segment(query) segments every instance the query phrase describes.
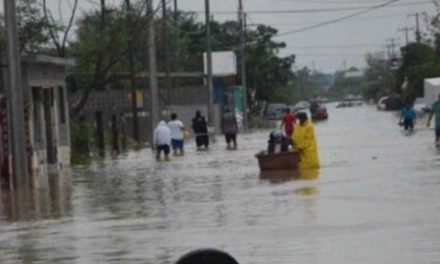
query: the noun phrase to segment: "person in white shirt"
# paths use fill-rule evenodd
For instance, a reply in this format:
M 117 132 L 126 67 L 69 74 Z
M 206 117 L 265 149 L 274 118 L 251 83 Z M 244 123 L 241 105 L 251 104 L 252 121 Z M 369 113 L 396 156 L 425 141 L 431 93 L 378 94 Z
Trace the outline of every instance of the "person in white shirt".
M 168 126 L 171 130 L 171 143 L 173 150 L 174 156 L 180 155 L 184 155 L 184 134 L 185 130 L 184 125 L 181 121 L 177 119 L 177 115 L 178 114 L 175 113 L 171 114 L 171 120 L 168 124 Z
M 159 162 L 161 158 L 161 153 L 164 152 L 166 162 L 167 160 L 168 162 L 169 158 L 171 139 L 171 130 L 167 125 L 165 121 L 160 121 L 162 122 L 159 122 L 155 130 L 154 131 L 153 140 L 156 151 L 156 158 Z

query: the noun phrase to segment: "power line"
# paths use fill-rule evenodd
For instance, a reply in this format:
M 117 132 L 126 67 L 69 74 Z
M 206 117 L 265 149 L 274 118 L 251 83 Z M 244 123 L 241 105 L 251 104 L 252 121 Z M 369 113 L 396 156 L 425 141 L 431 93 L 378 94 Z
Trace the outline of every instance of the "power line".
M 282 14 L 305 13 L 311 13 L 334 12 L 350 11 L 363 10 L 368 10 L 376 6 L 364 6 L 362 7 L 352 7 L 330 8 L 307 9 L 287 10 L 262 10 L 246 11 L 246 13 L 251 14 L 257 14 L 261 15 L 268 14 Z M 405 3 L 393 5 L 388 7 L 396 7 L 413 6 L 418 5 L 433 4 L 433 1 L 419 1 L 417 2 Z M 236 11 L 216 11 L 210 13 L 221 15 L 229 15 L 236 14 Z M 202 13 L 202 11 L 194 11 L 194 13 Z
M 369 12 L 383 8 L 389 6 L 394 3 L 395 3 L 401 0 L 392 0 L 387 2 L 370 8 L 366 10 L 362 10 L 362 11 L 335 19 L 320 23 L 310 26 L 298 29 L 292 31 L 288 31 L 277 35 L 277 36 L 274 37 L 279 37 L 283 36 L 302 32 L 314 29 L 333 24 L 364 14 Z
M 379 16 L 371 16 L 362 18 L 352 19 L 347 19 L 346 22 L 361 21 L 369 21 L 381 19 L 390 19 L 396 17 L 401 17 L 409 15 L 409 13 L 407 12 L 402 12 L 398 13 L 395 13 L 387 15 Z M 285 26 L 298 26 L 313 25 L 319 23 L 323 23 L 324 21 L 317 22 L 297 23 L 271 23 L 270 26 L 282 27 Z M 254 23 L 251 25 L 257 26 L 261 25 L 265 26 L 268 24 L 258 23 Z
M 364 4 L 364 2 L 362 1 L 339 1 L 321 0 L 316 1 L 312 0 L 282 0 L 282 2 L 295 2 L 311 4 Z M 383 2 L 383 0 L 370 0 L 367 2 Z
M 295 56 L 298 57 L 359 57 L 367 55 L 365 54 L 360 54 L 362 53 L 356 54 L 304 54 L 296 53 Z
M 366 2 L 368 2 L 365 0 L 278 0 L 281 2 L 298 2 L 302 3 L 319 4 L 328 4 L 326 3 L 335 4 L 339 4 L 343 3 L 350 4 L 363 4 Z M 384 1 L 382 0 L 367 0 L 372 3 L 374 2 L 379 3 Z
M 415 17 L 416 19 L 416 37 L 417 43 L 419 43 L 420 45 L 421 40 L 422 36 L 421 38 L 420 21 L 420 16 L 425 15 L 427 14 L 423 13 L 416 12 L 416 13 L 408 15 L 408 17 Z
M 416 29 L 412 27 L 405 27 L 403 28 L 399 28 L 398 31 L 400 32 L 404 32 L 405 34 L 406 45 L 410 44 L 409 43 L 409 33 L 410 31 L 414 31 Z
M 345 48 L 343 49 L 350 48 L 358 48 L 375 47 L 379 47 L 383 45 L 381 44 L 360 44 L 356 45 L 336 45 L 318 46 L 290 46 L 282 49 L 285 49 L 283 50 L 298 49 L 303 49 L 301 50 L 308 49 L 338 49 Z
M 298 29 L 292 31 L 288 31 L 277 35 L 272 38 L 277 38 L 283 36 L 294 34 L 314 29 L 322 27 L 340 22 L 360 15 L 376 10 L 386 7 L 392 4 L 401 1 L 399 0 L 392 0 L 385 3 L 368 8 L 370 9 L 360 11 L 350 15 L 345 16 L 335 19 L 320 23 L 311 26 Z M 259 38 L 253 40 L 245 44 L 248 45 L 252 44 L 257 41 L 263 37 L 259 37 Z M 236 47 L 227 47 L 231 50 L 235 50 L 238 48 Z

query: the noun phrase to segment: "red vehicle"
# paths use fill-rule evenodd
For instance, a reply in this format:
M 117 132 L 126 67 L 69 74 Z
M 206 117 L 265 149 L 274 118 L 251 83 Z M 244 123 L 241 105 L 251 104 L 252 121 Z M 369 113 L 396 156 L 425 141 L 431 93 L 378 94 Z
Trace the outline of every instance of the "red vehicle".
M 320 106 L 316 108 L 311 114 L 313 120 L 324 120 L 328 119 L 328 115 L 326 107 L 322 106 Z

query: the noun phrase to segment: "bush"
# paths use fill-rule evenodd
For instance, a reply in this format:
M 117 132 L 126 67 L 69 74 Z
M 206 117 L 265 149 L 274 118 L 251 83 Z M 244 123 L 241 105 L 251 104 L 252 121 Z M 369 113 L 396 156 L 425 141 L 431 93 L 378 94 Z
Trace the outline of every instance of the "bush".
M 71 144 L 71 161 L 72 165 L 85 164 L 89 164 L 91 161 L 90 150 L 90 146 L 92 139 L 92 132 L 91 126 L 84 118 L 80 118 L 80 120 L 71 120 L 70 124 Z

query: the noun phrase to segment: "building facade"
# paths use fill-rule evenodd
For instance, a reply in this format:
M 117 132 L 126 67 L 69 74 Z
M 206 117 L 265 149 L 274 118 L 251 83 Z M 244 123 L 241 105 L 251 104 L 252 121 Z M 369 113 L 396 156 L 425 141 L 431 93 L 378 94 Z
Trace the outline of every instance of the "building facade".
M 74 61 L 60 58 L 38 55 L 22 56 L 22 81 L 24 96 L 25 109 L 26 139 L 28 154 L 28 164 L 32 182 L 35 187 L 42 187 L 47 185 L 49 175 L 56 173 L 70 165 L 70 144 L 68 103 L 65 79 L 68 67 L 74 66 Z M 9 146 L 8 123 L 3 121 L 13 117 L 8 116 L 7 95 L 3 93 L 0 104 L 0 130 L 1 136 L 0 165 L 3 180 L 8 180 L 12 173 L 10 163 Z M 3 92 L 8 84 L 7 80 L 2 80 Z

